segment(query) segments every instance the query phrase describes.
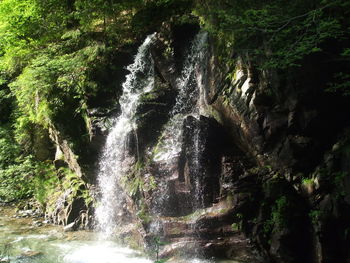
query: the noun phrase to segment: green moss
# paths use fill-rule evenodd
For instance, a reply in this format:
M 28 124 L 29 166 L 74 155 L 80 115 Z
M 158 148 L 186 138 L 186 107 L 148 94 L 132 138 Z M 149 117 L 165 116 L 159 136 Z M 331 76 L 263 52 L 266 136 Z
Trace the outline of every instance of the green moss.
M 170 231 L 168 228 L 168 234 L 173 235 L 181 235 L 183 232 L 183 230 L 179 228 L 173 227 L 175 228 L 171 228 Z
M 145 189 L 145 183 L 143 178 L 142 178 L 144 163 L 145 162 L 139 161 L 137 162 L 136 162 L 132 169 L 132 171 L 128 174 L 122 177 L 121 182 L 123 187 L 126 191 L 130 197 L 134 198 L 135 200 L 140 198 L 140 194 L 142 194 Z
M 290 213 L 291 209 L 292 209 L 288 200 L 286 196 L 280 196 L 274 203 L 271 208 L 269 207 L 267 203 L 263 203 L 263 209 L 269 211 L 270 209 L 270 213 L 268 213 L 269 217 L 269 218 L 264 221 L 263 224 L 263 234 L 267 240 L 271 232 L 280 230 L 289 226 L 291 222 L 290 221 L 291 217 Z
M 123 239 L 123 240 L 128 246 L 129 247 L 132 249 L 136 250 L 140 250 L 140 246 L 135 238 L 131 236 L 128 236 Z
M 206 109 L 208 109 L 208 114 L 215 119 L 218 123 L 223 124 L 224 124 L 224 122 L 220 112 L 215 109 L 211 106 L 210 106 Z
M 230 205 L 233 204 L 233 194 L 232 193 L 228 193 L 226 198 L 226 202 Z
M 289 222 L 288 221 L 289 218 L 288 213 L 290 212 L 288 208 L 289 206 L 286 196 L 281 196 L 280 198 L 276 200 L 274 206 L 272 207 L 271 218 L 272 221 L 275 226 L 277 226 L 278 229 L 281 229 L 287 227 Z
M 219 214 L 224 214 L 228 212 L 229 210 L 229 208 L 223 208 L 219 210 L 218 213 Z
M 302 180 L 302 184 L 307 185 L 312 185 L 314 182 L 315 181 L 311 178 L 305 178 Z
M 151 222 L 152 218 L 149 213 L 148 208 L 147 206 L 143 200 L 141 200 L 141 206 L 139 210 L 136 215 L 139 217 L 143 224 L 149 224 Z
M 179 220 L 190 221 L 195 220 L 206 213 L 205 210 L 206 209 L 198 209 L 191 214 L 181 217 L 179 217 Z
M 233 231 L 237 231 L 241 230 L 241 222 L 237 223 L 233 223 L 231 226 L 231 228 Z
M 320 221 L 324 214 L 323 213 L 321 210 L 311 210 L 309 213 L 309 218 L 310 218 L 313 225 L 317 225 Z

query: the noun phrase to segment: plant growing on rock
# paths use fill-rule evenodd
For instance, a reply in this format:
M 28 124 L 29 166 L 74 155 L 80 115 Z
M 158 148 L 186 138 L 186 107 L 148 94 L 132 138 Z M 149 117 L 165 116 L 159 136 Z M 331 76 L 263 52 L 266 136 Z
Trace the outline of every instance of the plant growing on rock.
M 153 263 L 163 263 L 167 261 L 167 259 L 159 259 L 159 253 L 161 246 L 165 245 L 166 243 L 161 241 L 160 237 L 159 236 L 155 236 L 153 239 L 152 245 L 153 249 L 153 253 L 157 254 L 156 255 L 156 261 Z

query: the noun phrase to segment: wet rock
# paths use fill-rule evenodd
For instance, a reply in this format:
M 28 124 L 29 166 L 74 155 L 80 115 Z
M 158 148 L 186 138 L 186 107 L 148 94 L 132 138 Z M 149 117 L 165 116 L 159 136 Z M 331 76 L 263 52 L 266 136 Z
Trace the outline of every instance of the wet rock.
M 213 203 L 219 195 L 219 174 L 221 163 L 221 154 L 223 142 L 223 136 L 218 123 L 213 119 L 202 116 L 198 119 L 189 115 L 184 121 L 183 128 L 183 142 L 179 165 L 179 180 L 187 183 L 194 198 L 192 201 L 192 206 L 198 208 L 203 208 Z
M 189 238 L 182 238 L 175 240 L 170 244 L 165 246 L 161 249 L 160 256 L 162 258 L 167 258 L 175 256 L 180 256 L 190 257 L 201 256 L 206 258 L 217 257 L 221 258 L 226 257 L 235 260 L 246 262 L 261 262 L 254 253 L 251 245 L 249 245 L 248 240 L 242 236 L 238 235 L 229 238 L 225 237 L 220 239 L 206 240 L 204 241 L 199 239 Z
M 19 210 L 17 213 L 17 218 L 24 218 L 33 217 L 35 215 L 35 211 L 29 209 L 27 210 Z
M 159 179 L 159 186 L 152 194 L 150 207 L 154 207 L 162 216 L 183 216 L 191 213 L 196 209 L 206 207 L 218 201 L 220 194 L 220 188 L 219 186 L 221 166 L 221 158 L 223 150 L 230 145 L 224 143 L 225 137 L 220 129 L 220 125 L 213 119 L 202 116 L 198 119 L 190 116 L 185 119 L 183 126 L 183 142 L 180 157 L 172 162 L 168 162 L 165 167 L 158 165 L 153 173 L 162 175 Z
M 192 214 L 181 217 L 168 217 L 160 218 L 161 235 L 166 245 L 162 248 L 160 253 L 162 257 L 170 257 L 176 255 L 191 256 L 205 256 L 206 258 L 215 257 L 224 257 L 237 260 L 248 260 L 248 262 L 256 262 L 257 258 L 252 245 L 244 235 L 238 231 L 232 228 L 232 223 L 235 222 L 234 213 L 231 202 L 224 200 L 208 208 L 202 210 L 198 210 Z
M 64 137 L 60 131 L 56 128 L 56 127 L 52 126 L 49 128 L 49 132 L 51 140 L 56 144 L 56 158 L 54 159 L 60 159 L 64 158 L 65 163 L 67 163 L 69 168 L 73 171 L 79 176 L 82 177 L 83 173 L 80 165 L 78 161 L 77 156 L 74 152 L 69 143 Z
M 154 144 L 160 134 L 162 127 L 168 120 L 170 111 L 175 102 L 176 94 L 176 90 L 168 82 L 156 75 L 155 80 L 155 86 L 152 91 L 149 92 L 142 95 L 140 103 L 137 109 L 136 116 L 137 129 L 130 136 L 129 152 L 135 155 L 138 154 L 143 155 L 147 147 Z
M 70 211 L 68 215 L 67 216 L 67 224 L 73 223 L 74 222 L 78 219 L 81 214 L 81 211 L 85 210 L 86 211 L 87 209 L 85 204 L 85 200 L 81 197 L 75 197 L 72 201 L 70 205 Z
M 75 231 L 77 227 L 75 222 L 73 222 L 69 224 L 65 226 L 64 226 L 63 230 L 65 231 L 63 232 L 70 232 Z
M 179 252 L 186 254 L 202 253 L 208 256 L 222 256 L 253 262 L 253 247 L 248 236 L 266 257 L 277 262 L 312 262 L 312 241 L 316 246 L 317 262 L 346 262 L 349 244 L 350 177 L 343 174 L 349 172 L 349 151 L 336 157 L 334 153 L 342 148 L 339 143 L 322 162 L 324 151 L 331 148 L 335 136 L 348 122 L 348 103 L 337 104 L 328 94 L 324 96 L 322 87 L 327 86 L 318 79 L 323 78 L 313 67 L 302 67 L 283 75 L 271 70 L 258 70 L 249 60 L 249 56 L 235 57 L 238 62 L 233 69 L 219 64 L 215 47 L 211 44 L 211 56 L 207 73 L 210 80 L 205 92 L 220 126 L 212 118 L 188 116 L 184 122 L 183 144 L 180 159 L 163 168 L 154 163 L 145 168 L 147 174 L 156 177 L 158 188 L 141 192 L 149 210 L 155 213 L 160 221 L 159 234 L 172 243 L 163 247 L 162 256 L 172 256 Z M 172 38 L 171 25 L 168 24 L 158 38 L 152 52 L 156 66 L 156 90 L 145 94 L 137 114 L 138 129 L 130 133 L 127 146 L 130 154 L 135 156 L 144 153 L 148 146 L 153 146 L 163 125 L 167 120 L 175 94 L 177 68 L 183 61 L 176 61 L 176 56 L 167 51 L 175 47 L 181 54 L 186 44 Z M 301 184 L 303 179 L 310 179 L 308 175 L 315 171 L 313 183 L 307 186 Z M 225 200 L 229 205 L 220 208 L 220 212 L 209 209 Z M 234 72 L 234 79 L 227 78 L 227 72 Z M 147 231 L 151 229 L 148 223 L 142 222 Z M 224 135 L 224 129 L 229 130 L 229 136 Z M 193 215 L 202 209 L 204 214 Z M 315 167 L 324 161 L 316 172 Z M 224 140 L 229 137 L 230 145 Z M 229 53 L 231 59 L 235 54 Z M 130 204 L 129 211 L 134 209 Z
M 67 163 L 63 160 L 61 159 L 57 159 L 55 160 L 54 161 L 54 165 L 57 170 L 64 167 L 67 167 Z
M 24 252 L 23 252 L 20 257 L 23 258 L 32 258 L 37 257 L 43 254 L 41 253 L 43 252 L 35 251 L 30 251 L 32 250 Z
M 43 226 L 43 222 L 39 221 L 33 221 L 33 223 L 32 224 L 37 227 L 39 227 Z

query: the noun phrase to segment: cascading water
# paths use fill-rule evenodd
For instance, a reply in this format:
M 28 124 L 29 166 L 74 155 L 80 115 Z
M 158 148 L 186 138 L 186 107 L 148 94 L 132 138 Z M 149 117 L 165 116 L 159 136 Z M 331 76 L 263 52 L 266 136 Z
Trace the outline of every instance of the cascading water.
M 182 97 L 186 98 L 189 94 L 186 94 L 189 85 L 195 89 L 190 93 L 190 96 L 195 93 L 196 99 L 193 105 L 179 97 L 179 99 L 192 106 L 191 111 L 184 115 L 180 125 L 182 125 L 184 119 L 190 115 L 199 120 L 201 115 L 206 115 L 206 106 L 205 89 L 207 72 L 206 61 L 208 53 L 207 46 L 207 32 L 200 32 L 197 36 L 194 42 L 193 49 L 195 56 L 191 57 L 187 62 L 181 78 L 179 82 L 179 87 L 185 87 L 182 91 Z M 193 128 L 192 148 L 194 149 L 193 154 L 193 170 L 195 175 L 194 186 L 194 208 L 202 208 L 204 205 L 203 190 L 201 186 L 200 178 L 202 173 L 201 161 L 203 148 L 203 142 L 200 134 L 201 130 L 200 126 L 196 125 Z M 182 127 L 179 125 L 179 136 L 177 140 L 181 148 L 181 139 Z M 189 55 L 193 56 L 193 54 Z
M 150 51 L 150 47 L 156 35 L 150 35 L 138 50 L 134 63 L 127 67 L 130 72 L 126 77 L 126 81 L 123 85 L 123 94 L 120 99 L 121 114 L 113 119 L 114 125 L 108 136 L 99 160 L 98 185 L 101 195 L 96 211 L 97 229 L 102 232 L 104 237 L 108 239 L 117 225 L 118 214 L 122 212 L 123 192 L 119 185 L 119 179 L 129 167 L 127 162 L 128 158 L 127 140 L 130 134 L 135 131 L 135 114 L 142 94 L 151 91 L 154 85 L 154 64 Z M 92 240 L 96 236 L 88 236 L 93 233 L 88 232 L 81 236 L 77 235 L 68 237 L 55 230 L 36 233 L 30 224 L 21 222 L 11 227 L 0 214 L 0 225 L 2 229 L 0 233 L 0 241 L 5 240 L 15 247 L 17 251 L 5 262 L 24 263 L 99 263 L 151 263 L 151 261 L 142 257 L 139 253 L 127 248 L 119 246 L 116 242 L 103 240 Z M 205 100 L 204 95 L 206 63 L 206 33 L 200 33 L 196 37 L 184 65 L 184 69 L 177 83 L 179 91 L 175 106 L 171 114 L 171 120 L 167 126 L 162 144 L 163 149 L 158 157 L 160 162 L 166 163 L 178 157 L 181 151 L 181 137 L 184 120 L 190 115 L 198 119 L 205 111 Z M 191 146 L 194 150 L 193 161 L 193 170 L 195 174 L 201 174 L 201 153 L 203 149 L 200 126 L 195 126 L 196 130 L 192 132 Z M 195 209 L 203 206 L 201 199 L 202 195 L 200 181 L 193 182 L 195 199 L 200 201 L 195 204 Z M 200 248 L 190 244 L 196 242 L 202 238 L 198 235 L 190 237 L 187 244 L 196 256 L 200 256 Z M 173 262 L 207 263 L 215 261 L 198 259 L 187 259 Z M 156 234 L 161 235 L 161 216 L 160 220 L 155 222 L 154 226 Z M 38 252 L 26 257 L 22 255 L 30 255 L 30 252 Z M 157 185 L 158 189 L 164 185 Z M 194 226 L 193 233 L 196 235 Z
M 200 32 L 194 39 L 186 56 L 181 73 L 176 82 L 178 93 L 174 106 L 170 114 L 170 119 L 163 129 L 162 136 L 156 148 L 157 155 L 153 156 L 153 160 L 158 163 L 162 174 L 167 174 L 171 176 L 180 156 L 182 148 L 183 125 L 186 118 L 191 115 L 197 118 L 203 113 L 201 105 L 204 104 L 203 91 L 205 84 L 205 61 L 207 54 L 206 44 L 207 40 L 207 32 Z M 163 226 L 161 215 L 163 210 L 167 205 L 171 196 L 161 191 L 153 200 L 154 205 L 152 211 L 153 217 L 153 221 L 150 226 L 150 232 L 156 236 L 161 236 Z M 193 146 L 195 150 L 194 170 L 196 170 L 196 174 L 200 174 L 200 160 L 201 144 L 199 136 L 199 130 L 194 131 Z M 201 192 L 199 182 L 195 182 L 194 191 L 195 197 L 193 201 L 195 202 L 194 206 L 202 206 L 198 202 L 202 203 Z M 167 180 L 162 180 L 158 182 L 158 189 L 167 189 Z
M 134 118 L 141 95 L 152 90 L 154 86 L 154 62 L 150 53 L 150 46 L 156 35 L 154 34 L 147 37 L 143 44 L 139 48 L 133 63 L 126 68 L 131 72 L 126 76 L 126 80 L 123 85 L 123 93 L 119 101 L 121 109 L 120 115 L 113 121 L 114 125 L 107 138 L 106 142 L 99 160 L 99 169 L 97 177 L 98 185 L 101 195 L 98 206 L 96 210 L 97 228 L 102 233 L 104 237 L 110 237 L 116 226 L 117 216 L 121 211 L 121 207 L 123 195 L 118 182 L 124 171 L 128 168 L 124 163 L 127 154 L 126 149 L 128 134 L 134 130 L 135 123 Z
M 172 167 L 176 166 L 182 147 L 183 124 L 186 117 L 193 114 L 197 118 L 203 113 L 202 106 L 205 98 L 202 98 L 205 79 L 204 75 L 205 73 L 205 60 L 208 52 L 206 47 L 207 39 L 207 32 L 199 32 L 192 42 L 189 51 L 186 56 L 180 76 L 177 78 L 176 83 L 178 91 L 174 107 L 170 113 L 170 119 L 163 129 L 162 136 L 158 143 L 155 156 L 153 156 L 153 160 L 161 165 L 162 173 L 167 174 L 171 173 Z M 155 195 L 152 212 L 155 218 L 158 218 L 165 204 L 168 202 L 169 196 L 163 194 Z M 153 220 L 149 230 L 156 235 L 160 234 L 161 225 L 160 220 Z M 197 164 L 195 169 L 199 170 L 199 152 L 200 143 L 198 137 L 195 144 L 197 156 Z M 167 189 L 166 180 L 158 182 L 158 187 L 162 189 Z M 201 195 L 199 187 L 195 187 L 197 201 Z M 200 135 L 198 130 L 197 135 Z
M 160 143 L 158 152 L 153 159 L 158 162 L 163 162 L 167 163 L 172 162 L 174 158 L 178 157 L 181 150 L 181 139 L 183 122 L 187 115 L 191 115 L 198 118 L 200 114 L 204 114 L 204 101 L 203 82 L 205 82 L 203 75 L 205 69 L 203 65 L 207 64 L 203 62 L 207 54 L 206 44 L 207 40 L 207 32 L 200 32 L 195 38 L 186 59 L 180 76 L 176 82 L 179 93 L 176 99 L 175 105 L 170 115 L 171 117 L 163 132 L 163 141 Z
M 184 149 L 183 146 L 184 128 L 192 118 L 194 124 L 191 128 L 191 138 L 188 147 L 191 147 L 191 169 L 194 181 L 191 184 L 191 192 L 194 196 L 190 201 L 193 211 L 204 207 L 204 195 L 201 183 L 203 170 L 201 166 L 203 148 L 202 133 L 199 120 L 201 115 L 205 115 L 206 107 L 205 89 L 207 82 L 206 66 L 208 57 L 207 42 L 207 32 L 200 32 L 195 37 L 186 58 L 180 75 L 176 82 L 178 91 L 178 95 L 174 106 L 170 114 L 170 119 L 163 130 L 162 137 L 157 146 L 156 154 L 152 159 L 160 165 L 161 173 L 167 175 L 172 176 L 177 174 L 178 164 Z M 171 194 L 159 194 L 154 201 L 153 213 L 157 219 L 152 222 L 150 231 L 155 235 L 161 235 L 162 225 L 162 218 L 158 216 L 161 212 L 164 206 L 171 202 Z M 200 248 L 196 241 L 200 239 L 197 235 L 195 223 L 190 225 L 195 236 L 191 239 L 187 240 L 192 251 L 192 256 L 201 256 Z M 167 189 L 167 180 L 160 181 L 160 188 Z M 186 207 L 183 211 L 188 211 Z

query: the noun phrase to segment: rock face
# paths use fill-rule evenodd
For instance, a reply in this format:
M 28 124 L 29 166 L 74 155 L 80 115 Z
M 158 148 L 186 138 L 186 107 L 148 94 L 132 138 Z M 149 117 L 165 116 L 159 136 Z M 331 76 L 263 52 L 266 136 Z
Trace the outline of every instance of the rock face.
M 52 126 L 49 132 L 50 132 L 50 136 L 52 141 L 54 141 L 56 145 L 55 164 L 58 169 L 61 166 L 65 166 L 65 164 L 73 171 L 79 176 L 82 177 L 82 173 L 81 166 L 79 165 L 77 157 L 69 145 L 68 141 L 63 138 L 60 132 L 53 127 Z M 64 161 L 62 162 L 59 161 Z
M 322 63 L 322 58 L 310 58 L 309 64 L 305 64 L 301 69 L 290 72 L 291 77 L 287 77 L 272 71 L 258 72 L 247 57 L 238 57 L 235 69 L 227 68 L 225 73 L 231 73 L 234 77 L 224 82 L 222 77 L 224 72 L 219 70 L 216 55 L 213 48 L 209 66 L 210 80 L 206 91 L 209 102 L 223 125 L 228 128 L 236 145 L 245 152 L 251 161 L 258 165 L 256 177 L 250 178 L 251 184 L 246 187 L 243 178 L 237 178 L 233 188 L 237 196 L 249 194 L 252 198 L 259 198 L 260 203 L 238 197 L 237 206 L 243 206 L 242 214 L 244 231 L 266 256 L 276 262 L 344 262 L 349 260 L 349 256 L 343 247 L 349 245 L 349 237 L 341 237 L 338 233 L 345 233 L 349 223 L 342 223 L 345 218 L 349 219 L 347 200 L 348 190 L 334 181 L 340 180 L 344 186 L 349 175 L 347 168 L 341 164 L 340 159 L 345 160 L 344 149 L 348 136 L 342 132 L 349 124 L 349 118 L 345 115 L 346 99 L 322 92 L 328 77 L 333 73 L 321 66 L 314 71 L 308 67 Z M 343 244 L 334 248 L 333 243 Z M 344 142 L 337 142 L 341 137 Z M 325 240 L 332 240 L 332 245 Z M 322 106 L 328 104 L 327 110 Z M 252 218 L 253 213 L 256 218 Z
M 350 122 L 345 111 L 347 100 L 323 93 L 322 88 L 326 84 L 327 76 L 317 77 L 325 68 L 319 67 L 318 73 L 311 70 L 310 66 L 318 63 L 318 58 L 312 58 L 313 62 L 293 71 L 287 76 L 275 71 L 258 71 L 247 56 L 233 55 L 237 62 L 233 68 L 219 63 L 213 38 L 209 43 L 203 98 L 207 104 L 206 116 L 186 116 L 182 122 L 181 149 L 177 157 L 165 163 L 157 162 L 152 152 L 161 141 L 163 125 L 167 123 L 177 90 L 176 78 L 180 75 L 181 54 L 176 26 L 166 24 L 164 31 L 160 33 L 153 52 L 159 79 L 159 89 L 149 96 L 139 110 L 139 128 L 138 133 L 143 165 L 139 170 L 144 186 L 139 195 L 132 198 L 145 232 L 144 238 L 151 248 L 158 236 L 168 244 L 160 249 L 160 256 L 171 257 L 175 255 L 216 256 L 250 262 L 259 262 L 265 260 L 273 262 L 348 262 L 350 257 L 346 249 L 349 244 L 349 170 L 348 159 L 349 135 L 344 133 L 338 137 Z M 326 101 L 329 106 L 326 111 L 323 106 Z M 192 26 L 192 35 L 198 30 Z M 227 73 L 234 77 L 227 78 Z
M 168 244 L 161 248 L 159 252 L 161 257 L 171 257 L 175 256 L 190 257 L 222 257 L 251 262 L 258 262 L 262 261 L 253 244 L 243 230 L 241 210 L 253 205 L 249 203 L 249 194 L 243 193 L 236 197 L 234 192 L 235 186 L 240 178 L 254 177 L 248 172 L 256 163 L 252 161 L 239 149 L 226 128 L 212 117 L 208 116 L 187 114 L 183 116 L 177 129 L 181 129 L 180 146 L 179 152 L 164 162 L 156 160 L 153 153 L 165 137 L 172 138 L 173 134 L 164 132 L 164 125 L 170 120 L 172 106 L 176 103 L 174 97 L 182 87 L 178 87 L 178 79 L 181 72 L 182 63 L 178 61 L 181 51 L 175 47 L 171 54 L 165 53 L 174 36 L 175 28 L 165 27 L 165 32 L 160 33 L 154 47 L 154 59 L 156 63 L 158 78 L 155 89 L 151 93 L 146 95 L 138 109 L 137 119 L 139 123 L 136 135 L 131 133 L 128 147 L 130 155 L 137 155 L 141 158 L 135 168 L 138 172 L 134 172 L 128 177 L 131 185 L 135 182 L 135 174 L 140 175 L 143 182 L 138 191 L 130 193 L 134 203 L 130 208 L 130 213 L 136 213 L 132 210 L 136 208 L 145 233 L 144 239 L 150 248 L 155 244 L 155 240 L 159 238 Z M 246 180 L 246 184 L 251 185 L 254 190 L 259 191 L 256 180 Z M 196 26 L 191 29 L 196 31 Z M 143 164 L 140 168 L 140 160 Z
M 89 94 L 87 98 L 88 101 L 83 114 L 76 114 L 75 109 L 74 98 L 67 99 L 67 105 L 61 108 L 58 115 L 53 117 L 49 126 L 47 134 L 40 134 L 35 131 L 33 135 L 34 139 L 34 151 L 37 159 L 53 160 L 54 165 L 56 169 L 56 173 L 61 185 L 60 189 L 57 188 L 55 194 L 51 197 L 46 206 L 46 219 L 51 222 L 64 225 L 73 225 L 70 230 L 81 228 L 92 228 L 93 224 L 93 208 L 92 204 L 97 194 L 93 185 L 95 182 L 95 171 L 97 166 L 99 153 L 105 141 L 108 130 L 111 127 L 110 118 L 118 113 L 119 109 L 118 101 L 121 91 L 121 85 L 125 80 L 125 76 L 128 71 L 124 68 L 133 60 L 132 55 L 137 47 L 131 46 L 126 46 L 109 56 L 109 62 L 105 62 L 101 63 L 92 76 L 99 87 L 95 94 Z M 117 68 L 114 67 L 118 64 Z
M 179 163 L 179 180 L 185 182 L 190 189 L 191 196 L 195 196 L 195 203 L 191 204 L 193 208 L 201 208 L 206 207 L 215 202 L 219 196 L 219 182 L 221 149 L 223 148 L 222 136 L 220 136 L 220 129 L 215 120 L 202 116 L 197 120 L 195 117 L 189 116 L 184 120 L 183 127 L 183 146 Z
M 232 54 L 232 50 L 226 50 L 224 55 L 237 62 L 231 67 L 220 61 L 215 39 L 208 39 L 206 56 L 202 62 L 204 70 L 201 74 L 195 68 L 191 74 L 194 87 L 200 89 L 195 96 L 188 98 L 194 108 L 199 95 L 206 110 L 200 113 L 186 112 L 180 122 L 180 149 L 165 162 L 155 159 L 156 153 L 164 138 L 173 136 L 165 131 L 170 119 L 174 117 L 173 109 L 180 91 L 178 83 L 190 43 L 200 28 L 197 23 L 179 25 L 171 22 L 163 25 L 152 50 L 156 73 L 154 89 L 142 97 L 136 116 L 138 127 L 131 132 L 127 144 L 130 166 L 125 177 L 125 191 L 128 195 L 122 212 L 129 224 L 121 232 L 122 241 L 132 243 L 131 237 L 136 238 L 138 247 L 144 241 L 150 250 L 159 244 L 159 239 L 167 244 L 159 250 L 161 257 L 183 256 L 216 257 L 238 260 L 244 262 L 313 262 L 317 263 L 350 262 L 349 248 L 350 244 L 350 168 L 349 163 L 350 133 L 346 129 L 350 121 L 347 108 L 349 101 L 323 91 L 332 72 L 324 66 L 323 58 L 311 57 L 301 68 L 282 73 L 270 70 L 259 70 L 246 54 Z M 59 132 L 52 132 L 53 138 L 71 169 L 93 183 L 93 158 L 103 143 L 108 129 L 108 118 L 118 107 L 107 109 L 95 101 L 90 112 L 89 146 L 85 148 L 88 156 L 77 157 Z M 74 218 L 84 218 L 77 207 L 71 217 L 65 216 L 64 224 L 75 222 Z M 56 218 L 66 208 L 52 212 Z M 57 157 L 56 167 L 64 165 Z

